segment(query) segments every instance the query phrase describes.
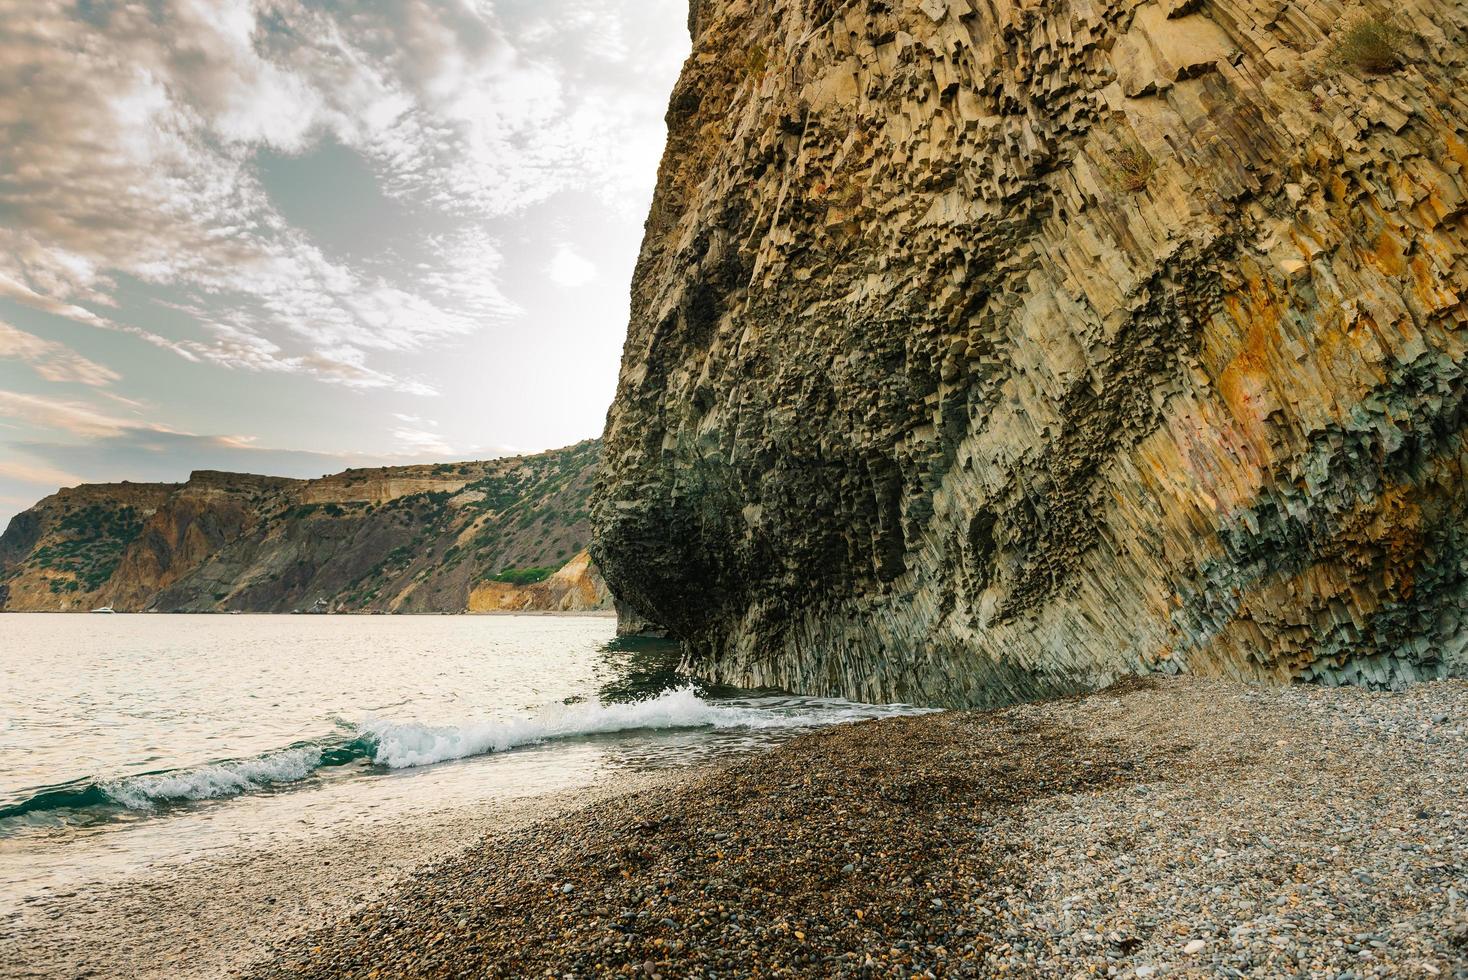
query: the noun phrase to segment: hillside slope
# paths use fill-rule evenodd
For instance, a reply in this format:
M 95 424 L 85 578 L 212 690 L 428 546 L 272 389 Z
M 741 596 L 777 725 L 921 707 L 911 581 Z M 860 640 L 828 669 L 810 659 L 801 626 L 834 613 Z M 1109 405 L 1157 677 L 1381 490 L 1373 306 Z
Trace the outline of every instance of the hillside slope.
M 311 481 L 200 471 L 186 483 L 85 485 L 60 491 L 13 519 L 0 541 L 0 608 L 9 611 L 74 611 L 109 605 L 120 611 L 224 611 L 463 612 L 471 608 L 471 595 L 495 591 L 498 601 L 472 603 L 478 609 L 593 609 L 609 605 L 599 573 L 582 555 L 589 539 L 587 503 L 600 449 L 598 440 L 539 455 L 486 461 L 353 470 Z
M 1468 365 L 1468 6 L 1429 0 L 1370 7 L 1327 0 L 1037 0 L 1031 3 L 694 0 L 690 21 L 695 45 L 668 108 L 669 140 L 639 262 L 618 392 L 608 420 L 593 551 L 619 601 L 683 638 L 693 669 L 714 680 L 882 700 L 987 704 L 1100 685 L 1124 673 L 1164 670 L 1272 679 L 1387 684 L 1462 669 L 1468 585 L 1463 458 Z

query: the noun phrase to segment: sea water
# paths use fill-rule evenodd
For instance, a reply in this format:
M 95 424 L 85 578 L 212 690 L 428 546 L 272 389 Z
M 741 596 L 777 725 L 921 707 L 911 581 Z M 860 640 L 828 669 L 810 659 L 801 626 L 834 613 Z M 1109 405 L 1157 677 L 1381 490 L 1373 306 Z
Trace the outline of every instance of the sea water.
M 617 640 L 612 619 L 586 616 L 245 616 L 0 614 L 0 907 L 164 862 L 186 862 L 226 848 L 271 846 L 306 827 L 346 833 L 366 823 L 579 787 L 619 771 L 660 769 L 763 748 L 815 727 L 908 712 L 908 707 L 698 687 L 677 673 L 677 650 L 669 642 Z

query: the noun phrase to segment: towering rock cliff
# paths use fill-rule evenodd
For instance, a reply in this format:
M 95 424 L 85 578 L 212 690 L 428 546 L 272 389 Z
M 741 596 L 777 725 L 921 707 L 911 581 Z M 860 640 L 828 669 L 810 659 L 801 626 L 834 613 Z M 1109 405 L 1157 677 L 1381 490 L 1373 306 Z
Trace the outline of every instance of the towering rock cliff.
M 200 471 L 186 483 L 85 485 L 60 491 L 13 519 L 0 541 L 0 611 L 80 611 L 107 604 L 120 611 L 286 611 L 451 612 L 501 610 L 589 610 L 609 606 L 605 584 L 583 551 L 589 535 L 587 504 L 601 445 L 592 441 L 544 454 L 487 461 L 353 470 L 312 481 Z
M 668 109 L 669 140 L 633 288 L 633 310 L 594 514 L 595 554 L 620 604 L 682 637 L 693 669 L 717 680 L 878 699 L 985 704 L 1099 684 L 1127 672 L 1177 670 L 1245 677 L 1387 684 L 1462 668 L 1465 641 L 1465 292 L 1468 288 L 1468 6 L 1431 0 L 1368 7 L 1329 0 L 695 0 L 690 20 L 695 46 Z

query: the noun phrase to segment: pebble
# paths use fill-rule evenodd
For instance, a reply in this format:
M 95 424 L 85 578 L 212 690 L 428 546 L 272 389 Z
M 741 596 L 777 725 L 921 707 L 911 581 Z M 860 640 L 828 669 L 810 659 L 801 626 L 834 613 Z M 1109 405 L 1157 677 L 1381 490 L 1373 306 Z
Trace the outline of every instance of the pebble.
M 1170 976 L 1375 978 L 1417 976 L 1466 976 L 1468 844 L 1468 741 L 1460 729 L 1421 722 L 1468 711 L 1468 682 L 1424 683 L 1398 693 L 1312 687 L 1264 688 L 1184 677 L 1122 684 L 1094 695 L 983 712 L 951 712 L 826 729 L 757 755 L 691 772 L 687 778 L 497 837 L 406 880 L 384 901 L 283 943 L 255 978 L 612 975 L 752 977 L 903 976 Z M 475 924 L 446 935 L 432 924 L 446 916 Z

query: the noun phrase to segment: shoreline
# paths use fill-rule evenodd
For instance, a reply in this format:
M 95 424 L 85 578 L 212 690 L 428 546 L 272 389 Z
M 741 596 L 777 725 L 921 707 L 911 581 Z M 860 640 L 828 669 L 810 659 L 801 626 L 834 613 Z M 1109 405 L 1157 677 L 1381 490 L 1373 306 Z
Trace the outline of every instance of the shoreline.
M 488 838 L 401 881 L 386 898 L 289 941 L 251 977 L 616 975 L 681 976 L 1413 976 L 1468 976 L 1468 809 L 1461 792 L 1468 779 L 1468 683 L 1426 683 L 1397 694 L 1321 688 L 1260 689 L 1216 680 L 1131 680 L 1095 694 L 983 712 L 959 711 L 829 728 L 753 756 Z
M 1129 680 L 1097 693 L 982 712 L 960 711 L 830 727 L 756 754 L 651 775 L 624 773 L 581 789 L 319 832 L 266 851 L 221 853 L 29 904 L 0 928 L 0 976 L 287 977 L 606 975 L 662 976 L 998 976 L 1461 977 L 1468 965 L 1468 681 L 1437 681 L 1394 693 L 1310 687 L 1270 688 L 1186 678 Z
M 589 786 L 353 825 L 316 827 L 290 842 L 259 849 L 240 846 L 205 852 L 192 861 L 156 864 L 130 875 L 81 885 L 67 891 L 28 897 L 13 911 L 0 908 L 0 978 L 101 977 L 156 978 L 237 976 L 271 954 L 275 942 L 326 925 L 385 895 L 412 873 L 482 842 L 595 802 L 612 800 L 679 778 L 674 771 L 654 774 L 623 772 L 605 775 Z

